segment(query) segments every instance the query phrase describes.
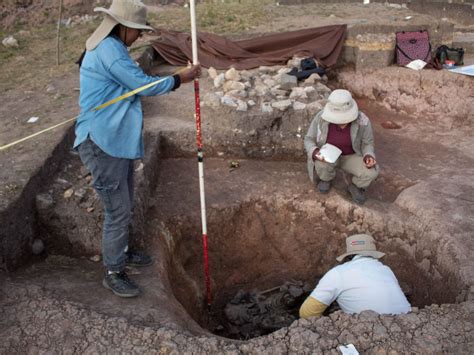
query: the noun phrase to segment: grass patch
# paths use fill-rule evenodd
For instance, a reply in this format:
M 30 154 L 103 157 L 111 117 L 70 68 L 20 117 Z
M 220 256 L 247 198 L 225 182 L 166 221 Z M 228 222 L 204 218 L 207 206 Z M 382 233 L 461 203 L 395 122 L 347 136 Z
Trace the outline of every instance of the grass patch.
M 209 1 L 202 3 L 196 5 L 196 18 L 198 30 L 201 31 L 225 35 L 229 35 L 238 34 L 250 31 L 258 25 L 271 21 L 271 13 L 268 6 L 274 4 L 274 0 L 261 0 L 255 1 L 247 0 L 233 1 Z M 157 27 L 161 27 L 174 30 L 190 32 L 190 8 L 170 6 L 159 12 L 150 13 L 150 22 Z

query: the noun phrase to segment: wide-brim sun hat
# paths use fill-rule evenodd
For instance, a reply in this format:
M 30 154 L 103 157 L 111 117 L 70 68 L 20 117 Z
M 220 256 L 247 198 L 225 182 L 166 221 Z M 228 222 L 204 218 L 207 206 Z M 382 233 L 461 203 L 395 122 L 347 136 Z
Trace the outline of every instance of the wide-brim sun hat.
M 106 15 L 102 22 L 86 42 L 86 49 L 89 51 L 95 49 L 100 42 L 109 35 L 113 28 L 118 24 L 131 28 L 145 30 L 154 30 L 151 26 L 147 25 L 147 7 L 139 0 L 113 0 L 109 9 L 98 7 L 93 10 L 96 12 L 102 12 Z
M 328 101 L 325 106 L 323 110 L 322 117 L 324 120 L 334 124 L 346 124 L 351 122 L 355 120 L 358 116 L 359 111 L 358 106 L 354 99 L 349 91 L 341 89 L 336 90 L 332 91 L 328 98 Z
M 356 255 L 369 256 L 377 259 L 382 257 L 386 254 L 376 250 L 375 241 L 370 235 L 366 234 L 357 234 L 346 238 L 346 253 L 342 254 L 335 259 L 340 262 L 346 257 L 352 255 Z

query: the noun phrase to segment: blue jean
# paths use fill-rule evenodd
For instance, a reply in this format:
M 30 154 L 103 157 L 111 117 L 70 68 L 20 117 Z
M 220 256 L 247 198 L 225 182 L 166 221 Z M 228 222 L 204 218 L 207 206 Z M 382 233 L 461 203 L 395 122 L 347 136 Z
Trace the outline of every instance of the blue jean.
M 133 160 L 113 157 L 102 151 L 92 140 L 88 139 L 78 146 L 79 154 L 84 165 L 88 168 L 92 175 L 93 179 L 93 185 L 99 196 L 102 202 L 104 211 L 104 217 L 102 243 L 102 248 L 103 262 L 105 266 L 109 271 L 120 272 L 125 268 L 125 251 L 128 246 L 129 232 L 129 227 L 132 217 L 133 195 Z

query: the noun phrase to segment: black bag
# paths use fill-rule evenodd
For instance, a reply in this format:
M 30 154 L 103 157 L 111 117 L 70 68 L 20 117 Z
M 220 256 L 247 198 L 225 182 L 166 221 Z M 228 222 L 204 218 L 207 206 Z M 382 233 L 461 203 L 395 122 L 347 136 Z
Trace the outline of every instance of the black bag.
M 442 65 L 443 63 L 444 65 L 446 60 L 451 60 L 455 62 L 455 65 L 464 65 L 463 59 L 464 55 L 464 49 L 462 48 L 451 48 L 445 45 L 444 45 L 437 47 L 435 54 L 435 59 Z
M 296 76 L 298 80 L 303 80 L 308 78 L 311 74 L 316 73 L 320 75 L 321 76 L 325 75 L 325 69 L 319 66 L 317 62 L 314 58 L 310 57 L 301 60 L 300 64 L 301 70 L 297 70 L 299 69 L 294 67 L 290 72 L 286 74 Z
M 317 68 L 318 66 L 316 62 L 313 57 L 309 57 L 304 59 L 300 62 L 301 70 L 309 70 Z

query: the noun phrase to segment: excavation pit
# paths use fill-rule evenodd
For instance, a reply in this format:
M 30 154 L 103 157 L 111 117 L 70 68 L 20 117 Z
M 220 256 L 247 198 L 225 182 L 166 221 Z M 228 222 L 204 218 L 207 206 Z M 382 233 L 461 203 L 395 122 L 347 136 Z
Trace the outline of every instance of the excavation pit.
M 431 237 L 429 227 L 416 222 L 409 216 L 393 214 L 388 218 L 383 212 L 358 207 L 341 197 L 339 192 L 332 194 L 324 201 L 317 200 L 303 169 L 290 163 L 241 160 L 239 169 L 229 172 L 229 159 L 209 159 L 206 166 L 209 179 L 214 180 L 208 213 L 210 272 L 213 298 L 211 312 L 207 310 L 199 215 L 188 208 L 196 203 L 193 188 L 197 186 L 191 177 L 178 176 L 175 170 L 188 171 L 196 161 L 188 159 L 167 159 L 161 163 L 161 171 L 154 207 L 149 213 L 157 218 L 149 225 L 166 243 L 165 249 L 168 253 L 168 274 L 174 295 L 187 311 L 201 326 L 218 335 L 241 339 L 267 334 L 276 329 L 257 319 L 252 329 L 236 332 L 225 315 L 226 308 L 240 290 L 248 294 L 285 285 L 288 281 L 301 280 L 314 288 L 319 278 L 338 262 L 334 259 L 345 251 L 345 236 L 366 231 L 374 236 L 380 249 L 387 253 L 382 261 L 394 271 L 412 306 L 421 308 L 432 304 L 455 303 L 464 291 L 464 286 L 460 279 L 455 255 L 442 246 L 443 242 Z M 297 308 L 289 306 L 285 326 L 289 326 L 297 316 Z M 181 185 L 180 197 L 168 200 Z M 276 179 L 280 182 L 276 189 L 267 189 L 260 186 L 276 186 Z M 169 206 L 164 212 L 159 206 Z M 253 312 L 256 319 L 262 314 Z M 234 197 L 240 193 L 240 199 Z

